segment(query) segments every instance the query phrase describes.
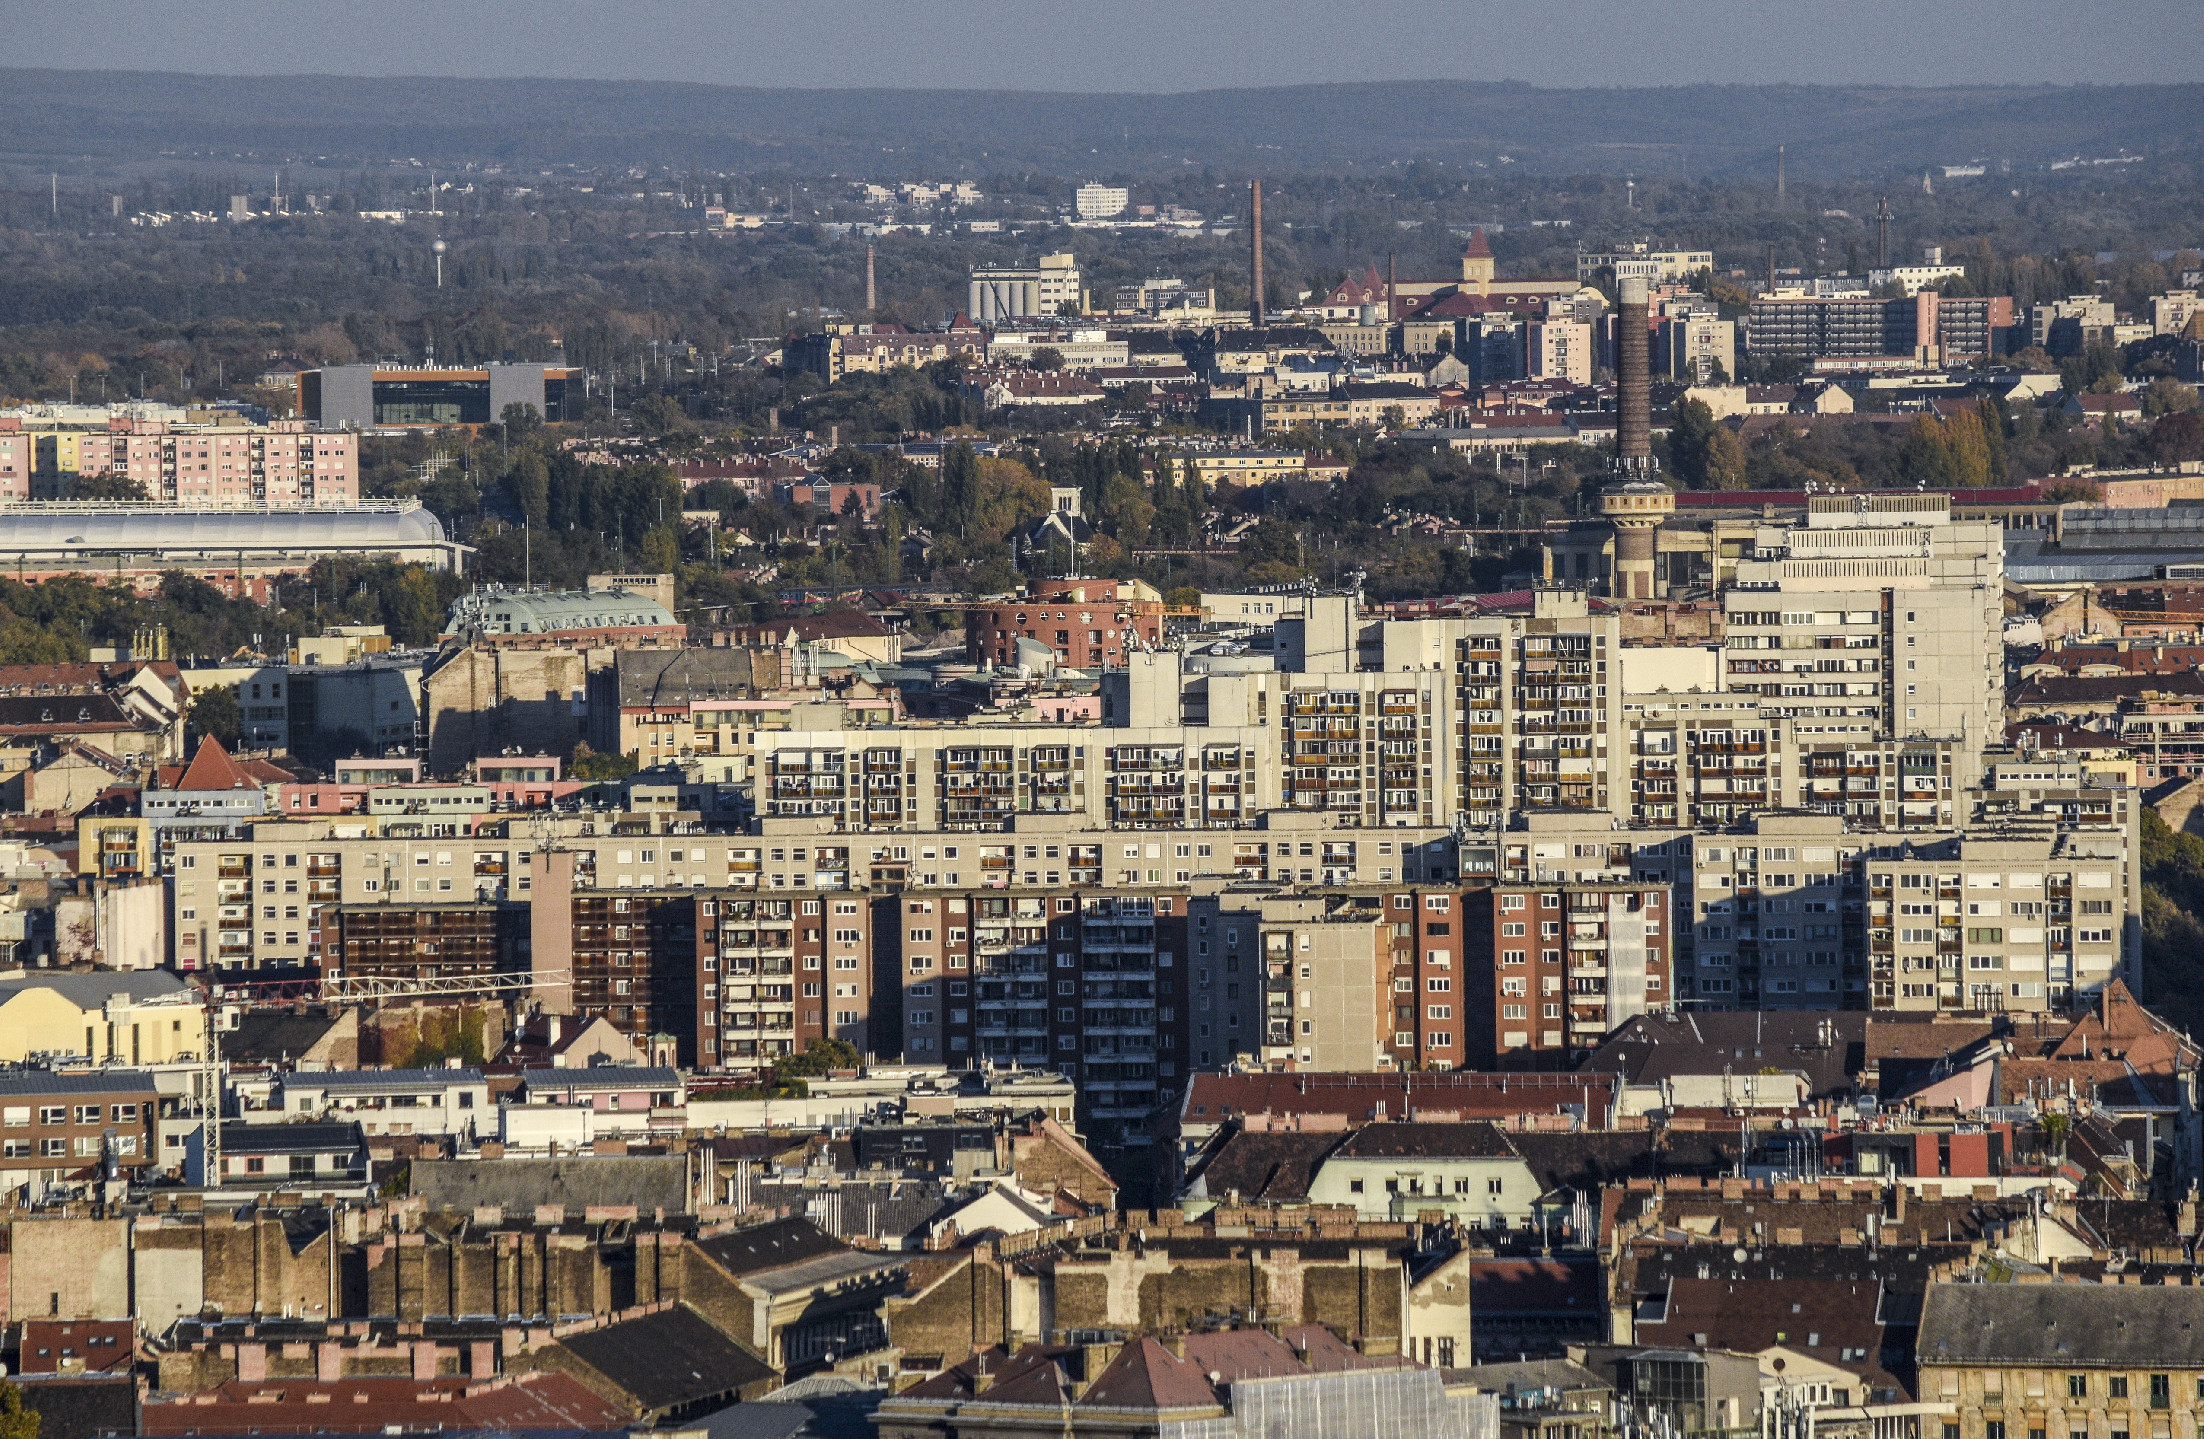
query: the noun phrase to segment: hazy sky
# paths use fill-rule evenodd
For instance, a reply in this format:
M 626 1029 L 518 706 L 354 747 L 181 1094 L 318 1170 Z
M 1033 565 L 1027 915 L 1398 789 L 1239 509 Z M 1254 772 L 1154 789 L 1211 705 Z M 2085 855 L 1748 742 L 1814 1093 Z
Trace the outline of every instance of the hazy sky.
M 2204 53 L 2204 3 L 2176 0 L 1506 0 L 869 0 L 269 0 L 0 0 L 6 32 L 37 39 L 9 55 L 6 65 L 217 72 L 660 79 L 768 86 L 896 86 L 1087 90 L 1166 90 L 1362 79 L 1518 79 L 1546 85 L 1668 84 L 1703 81 L 1904 84 L 2083 83 L 2196 80 Z

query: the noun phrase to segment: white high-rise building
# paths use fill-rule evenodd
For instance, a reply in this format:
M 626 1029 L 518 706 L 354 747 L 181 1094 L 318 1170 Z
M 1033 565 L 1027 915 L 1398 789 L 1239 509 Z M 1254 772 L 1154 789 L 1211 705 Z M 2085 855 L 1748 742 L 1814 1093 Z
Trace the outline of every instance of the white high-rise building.
M 1129 190 L 1123 187 L 1112 187 L 1090 182 L 1079 187 L 1075 194 L 1075 210 L 1079 219 L 1107 219 L 1122 214 L 1129 206 Z
M 1953 521 L 1943 494 L 1815 496 L 1803 527 L 1757 531 L 1752 558 L 1739 561 L 1735 583 L 1725 596 L 1728 689 L 1758 693 L 1794 718 L 1870 718 L 1885 738 L 1952 738 L 1967 773 L 1954 777 L 1960 789 L 1977 783 L 1981 749 L 2003 737 L 2001 620 L 2003 536 L 1996 522 Z

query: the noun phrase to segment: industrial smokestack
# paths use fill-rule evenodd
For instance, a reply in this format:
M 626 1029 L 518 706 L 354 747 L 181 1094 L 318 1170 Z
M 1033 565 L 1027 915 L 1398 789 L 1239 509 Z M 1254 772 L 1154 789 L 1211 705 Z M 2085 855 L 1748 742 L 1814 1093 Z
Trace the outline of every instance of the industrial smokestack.
M 1656 530 L 1673 509 L 1673 493 L 1657 478 L 1650 440 L 1649 286 L 1643 277 L 1627 277 L 1619 281 L 1616 323 L 1617 445 L 1613 481 L 1600 491 L 1600 509 L 1614 530 L 1614 565 L 1609 584 L 1610 595 L 1630 601 L 1658 598 Z
M 1889 265 L 1889 225 L 1892 218 L 1887 196 L 1879 197 L 1876 219 L 1877 227 L 1877 267 L 1887 269 Z
M 1251 282 L 1250 313 L 1252 327 L 1258 331 L 1265 328 L 1265 284 L 1263 244 L 1262 187 L 1260 179 L 1255 179 L 1251 184 Z
M 1618 456 L 1621 468 L 1634 477 L 1648 473 L 1651 467 L 1649 345 L 1649 293 L 1647 279 L 1627 276 L 1620 281 L 1616 336 L 1618 389 Z
M 1397 291 L 1396 259 L 1394 253 L 1389 250 L 1388 257 L 1385 320 L 1385 324 L 1389 327 L 1394 323 L 1398 315 L 1396 299 Z
M 1785 198 L 1785 146 L 1779 143 L 1778 150 L 1777 183 L 1777 199 L 1780 208 Z
M 876 292 L 874 247 L 869 243 L 867 247 L 865 308 L 869 316 L 877 310 Z

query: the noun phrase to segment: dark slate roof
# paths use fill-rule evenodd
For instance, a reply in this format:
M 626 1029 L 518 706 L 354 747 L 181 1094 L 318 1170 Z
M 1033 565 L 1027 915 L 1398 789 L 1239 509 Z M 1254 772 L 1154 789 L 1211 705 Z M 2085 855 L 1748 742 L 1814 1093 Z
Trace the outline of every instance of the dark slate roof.
M 884 1238 L 906 1237 L 922 1230 L 951 1203 L 944 1183 L 926 1179 L 844 1180 L 829 1186 L 794 1181 L 753 1183 L 752 1202 L 769 1209 L 788 1208 L 800 1214 L 832 1195 L 839 1195 L 839 1236 L 862 1235 Z
M 1199 1179 L 1208 1198 L 1222 1200 L 1235 1190 L 1245 1202 L 1306 1200 L 1316 1167 L 1345 1138 L 1341 1132 L 1256 1132 L 1231 1130 L 1214 1145 L 1189 1179 Z
M 688 1162 L 684 1155 L 664 1156 L 595 1156 L 549 1159 L 496 1159 L 416 1160 L 411 1167 L 411 1194 L 427 1199 L 431 1208 L 465 1210 L 480 1206 L 498 1206 L 509 1212 L 525 1212 L 540 1206 L 557 1205 L 572 1211 L 597 1206 L 635 1205 L 639 1213 L 686 1213 L 690 1206 Z
M 722 1396 L 775 1376 L 767 1364 L 714 1327 L 694 1310 L 682 1305 L 587 1332 L 567 1335 L 558 1342 L 628 1395 L 646 1412 L 677 1409 Z
M 114 994 L 127 994 L 134 1003 L 187 998 L 190 988 L 177 974 L 166 970 L 133 971 L 39 972 L 0 982 L 0 1002 L 11 1000 L 21 991 L 35 989 L 51 990 L 81 1009 L 100 1009 Z
M 2204 1288 L 2086 1284 L 1973 1285 L 1941 1284 L 1930 1287 L 1924 1307 L 1916 1355 L 1921 1366 L 1986 1364 L 2052 1368 L 2074 1365 L 2153 1369 L 2204 1367 Z
M 751 697 L 756 691 L 753 654 L 748 649 L 736 647 L 694 647 L 668 650 L 623 650 L 615 653 L 615 680 L 621 707 L 638 707 L 689 702 L 693 699 L 731 699 Z
M 107 1434 L 125 1435 L 137 1432 L 136 1381 L 127 1373 L 118 1376 L 93 1379 L 67 1378 L 34 1378 L 18 1382 L 24 1408 L 37 1413 L 39 1439 L 88 1439 Z
M 1473 1313 L 1483 1315 L 1582 1314 L 1588 1322 L 1605 1320 L 1605 1304 L 1599 1264 L 1593 1260 L 1476 1258 L 1471 1261 L 1471 1300 Z
M 983 1151 L 992 1155 L 994 1140 L 993 1126 L 986 1123 L 863 1125 L 854 1132 L 854 1157 L 857 1168 L 931 1168 L 952 1165 L 957 1151 Z
M 57 1074 L 41 1070 L 19 1070 L 0 1073 L 0 1095 L 15 1097 L 73 1094 L 155 1093 L 156 1087 L 151 1077 L 141 1070 L 105 1070 L 80 1074 Z
M 532 1091 L 627 1089 L 676 1090 L 680 1085 L 679 1071 L 669 1067 L 604 1065 L 573 1069 L 548 1068 L 523 1070 L 523 1084 Z
M 1506 1134 L 1490 1123 L 1477 1122 L 1456 1124 L 1394 1122 L 1369 1124 L 1353 1132 L 1332 1154 L 1341 1158 L 1507 1158 L 1517 1154 Z
M 1543 1389 L 1572 1390 L 1606 1390 L 1612 1387 L 1599 1374 L 1571 1360 L 1558 1358 L 1505 1363 L 1481 1364 L 1459 1371 L 1457 1375 L 1485 1392 L 1511 1395 L 1523 1390 Z
M 2187 700 L 2204 698 L 2204 676 L 2185 671 L 2172 673 L 2094 677 L 2055 675 L 2030 677 L 2011 689 L 2006 703 L 2011 707 L 2117 703 L 2153 697 Z
M 249 1011 L 239 1016 L 236 1028 L 218 1033 L 223 1057 L 234 1063 L 273 1063 L 297 1058 L 322 1042 L 339 1021 L 337 1016 L 326 1014 L 300 1014 L 286 1011 Z
M 774 1270 L 813 1259 L 846 1252 L 849 1247 L 808 1220 L 791 1218 L 743 1228 L 696 1242 L 698 1247 L 726 1272 L 737 1277 Z
M 1631 1084 L 1652 1084 L 1677 1076 L 1759 1071 L 1765 1067 L 1805 1073 L 1813 1098 L 1850 1098 L 1853 1075 L 1866 1069 L 1868 1015 L 1864 1012 L 1687 1012 L 1680 1014 L 1645 1015 L 1627 1021 L 1595 1050 L 1582 1068 L 1594 1072 L 1618 1074 Z
M 225 1154 L 282 1154 L 312 1152 L 356 1151 L 363 1145 L 358 1124 L 344 1122 L 326 1123 L 321 1122 L 256 1124 L 224 1122 L 221 1133 L 221 1146 Z
M 874 1439 L 875 1433 L 870 1417 L 886 1394 L 886 1387 L 863 1383 L 841 1374 L 820 1371 L 757 1398 L 684 1423 L 685 1428 L 702 1430 L 706 1439 Z
M 1629 1179 L 1693 1175 L 1717 1178 L 1735 1162 L 1734 1144 L 1725 1144 L 1722 1136 L 1702 1131 L 1674 1131 L 1657 1134 L 1650 1130 L 1570 1133 L 1517 1132 L 1508 1138 L 1529 1165 L 1543 1190 L 1570 1189 L 1593 1190 Z

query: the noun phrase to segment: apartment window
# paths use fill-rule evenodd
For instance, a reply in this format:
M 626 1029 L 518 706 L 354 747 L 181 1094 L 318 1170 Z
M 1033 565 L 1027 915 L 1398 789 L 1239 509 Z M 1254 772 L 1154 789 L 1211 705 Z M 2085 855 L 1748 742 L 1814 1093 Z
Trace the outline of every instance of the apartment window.
M 1503 1192 L 1504 1181 L 1499 1178 L 1490 1178 L 1487 1182 L 1487 1195 L 1493 1197 L 1500 1197 Z
M 2129 1397 L 2127 1376 L 2123 1375 L 2109 1376 L 2109 1397 L 2115 1399 L 2124 1399 Z
M 2151 1407 L 2155 1409 L 2170 1408 L 2170 1374 L 2153 1374 L 2149 1377 L 2150 1395 L 2149 1402 Z

